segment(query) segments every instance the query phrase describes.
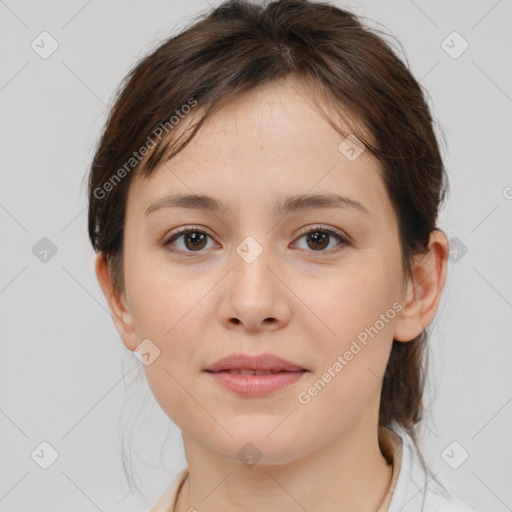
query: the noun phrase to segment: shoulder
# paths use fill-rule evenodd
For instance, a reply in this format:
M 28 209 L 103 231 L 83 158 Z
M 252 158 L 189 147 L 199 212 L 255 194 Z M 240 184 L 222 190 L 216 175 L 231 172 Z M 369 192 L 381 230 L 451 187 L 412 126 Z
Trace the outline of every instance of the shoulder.
M 468 503 L 454 496 L 443 496 L 434 492 L 427 493 L 425 512 L 475 512 L 478 510 Z
M 402 450 L 395 450 L 395 453 L 401 454 L 401 460 L 397 461 L 400 466 L 400 469 L 388 512 L 477 512 L 476 508 L 458 497 L 451 495 L 440 481 L 425 468 L 415 445 L 410 436 L 402 429 L 398 427 L 393 427 L 393 431 L 396 435 L 395 447 L 398 443 Z
M 175 508 L 178 493 L 181 486 L 187 478 L 188 474 L 188 467 L 186 467 L 177 475 L 175 479 L 172 483 L 166 490 L 159 500 L 153 507 L 150 512 L 173 512 Z

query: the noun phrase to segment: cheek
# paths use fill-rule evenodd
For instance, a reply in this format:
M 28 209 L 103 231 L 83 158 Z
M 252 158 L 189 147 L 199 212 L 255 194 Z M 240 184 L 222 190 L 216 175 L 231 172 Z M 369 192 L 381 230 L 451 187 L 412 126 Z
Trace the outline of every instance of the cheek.
M 205 324 L 208 314 L 205 310 L 207 306 L 208 290 L 215 284 L 214 276 L 189 275 L 158 262 L 159 258 L 152 258 L 148 255 L 132 251 L 125 261 L 126 283 L 130 308 L 138 341 L 148 338 L 158 347 L 160 354 L 151 365 L 144 367 L 147 379 L 158 401 L 165 400 L 169 402 L 167 409 L 176 407 L 169 397 L 179 398 L 180 383 L 189 377 L 192 357 L 204 341 Z
M 391 268 L 384 264 L 371 264 L 367 262 L 360 270 L 354 268 L 324 282 L 322 287 L 309 294 L 307 306 L 318 315 L 306 315 L 308 325 L 303 327 L 312 334 L 321 367 L 317 369 L 321 379 L 320 387 L 327 382 L 322 394 L 326 405 L 331 401 L 357 408 L 358 404 L 362 406 L 371 395 L 378 391 L 391 349 L 399 295 L 400 271 L 397 265 Z
M 151 339 L 159 349 L 159 355 L 152 364 L 144 367 L 146 378 L 156 400 L 172 421 L 182 429 L 188 428 L 192 416 L 202 411 L 192 413 L 190 393 L 197 369 L 193 365 L 194 355 L 200 349 L 205 330 L 201 323 L 202 303 L 200 299 L 203 294 L 191 293 L 188 287 L 174 281 L 172 287 L 162 280 L 155 280 L 152 287 L 146 286 L 134 302 L 134 309 L 136 313 L 136 327 L 139 337 Z
M 393 269 L 378 268 L 378 265 L 364 264 L 358 269 L 354 268 L 344 271 L 318 282 L 318 287 L 310 286 L 304 302 L 316 315 L 309 315 L 319 326 L 316 331 L 322 332 L 324 340 L 332 339 L 335 345 L 349 341 L 379 320 L 382 314 L 389 312 L 384 326 L 379 322 L 378 328 L 387 334 L 391 330 L 391 326 L 394 315 L 393 304 L 399 297 L 399 291 L 398 280 Z
M 144 252 L 135 248 L 125 256 L 125 275 L 127 291 L 130 298 L 130 306 L 137 334 L 145 338 L 161 340 L 171 336 L 173 330 L 179 319 L 185 315 L 187 310 L 191 307 L 190 303 L 198 300 L 197 294 L 193 293 L 194 288 L 186 284 L 181 274 L 171 270 L 170 265 L 164 265 L 161 258 L 157 258 L 155 253 Z

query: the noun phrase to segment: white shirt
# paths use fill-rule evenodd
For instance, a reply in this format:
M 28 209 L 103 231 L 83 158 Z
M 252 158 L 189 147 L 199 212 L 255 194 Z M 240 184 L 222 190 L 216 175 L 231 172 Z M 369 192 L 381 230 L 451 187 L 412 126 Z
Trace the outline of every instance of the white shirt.
M 389 433 L 393 451 L 394 461 L 399 460 L 399 466 L 398 473 L 392 494 L 391 502 L 388 509 L 384 508 L 378 510 L 377 512 L 430 512 L 474 512 L 478 509 L 453 496 L 450 496 L 425 469 L 422 463 L 418 452 L 411 438 L 403 429 L 395 427 L 394 431 L 387 429 Z M 397 472 L 395 461 L 393 473 Z
M 409 435 L 402 429 L 398 427 L 392 429 L 384 429 L 384 436 L 380 439 L 388 444 L 393 455 L 393 471 L 390 487 L 380 507 L 376 512 L 475 512 L 477 509 L 454 497 L 449 496 L 427 472 L 424 468 L 418 453 Z M 151 510 L 151 512 L 174 512 L 177 496 L 180 488 L 188 476 L 188 467 L 181 471 L 171 485 Z

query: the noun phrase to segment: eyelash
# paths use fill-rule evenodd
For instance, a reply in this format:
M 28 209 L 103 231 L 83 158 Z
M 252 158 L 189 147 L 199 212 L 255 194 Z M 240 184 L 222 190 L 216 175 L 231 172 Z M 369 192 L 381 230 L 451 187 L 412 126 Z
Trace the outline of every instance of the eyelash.
M 307 228 L 301 231 L 297 239 L 299 239 L 311 233 L 315 233 L 319 232 L 328 234 L 330 236 L 334 236 L 340 243 L 337 248 L 328 250 L 319 250 L 317 251 L 311 250 L 307 252 L 315 253 L 334 254 L 339 252 L 346 246 L 350 246 L 351 244 L 346 238 L 336 231 L 322 227 L 317 225 L 311 228 Z M 203 234 L 212 239 L 206 232 L 195 226 L 181 228 L 162 241 L 161 245 L 172 252 L 180 252 L 186 255 L 186 257 L 192 257 L 204 251 L 203 250 L 193 251 L 184 251 L 171 248 L 171 244 L 177 239 L 185 234 L 196 233 Z

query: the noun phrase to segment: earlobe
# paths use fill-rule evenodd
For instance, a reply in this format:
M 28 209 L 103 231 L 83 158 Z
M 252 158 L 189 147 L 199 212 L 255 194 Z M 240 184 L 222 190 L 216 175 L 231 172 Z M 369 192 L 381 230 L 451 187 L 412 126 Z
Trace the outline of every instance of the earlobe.
M 430 323 L 433 319 L 437 310 L 446 277 L 449 249 L 446 235 L 440 230 L 436 229 L 431 234 L 427 253 L 415 256 L 412 273 L 412 277 L 408 278 L 407 288 L 403 302 L 403 308 L 398 316 L 395 326 L 394 340 L 405 342 L 415 339 Z
M 133 320 L 132 316 L 127 306 L 125 294 L 119 295 L 115 292 L 112 280 L 109 266 L 102 252 L 98 252 L 96 256 L 95 265 L 95 272 L 99 283 L 108 304 L 113 321 L 117 331 L 122 339 L 125 346 L 132 351 L 136 349 L 137 343 Z

